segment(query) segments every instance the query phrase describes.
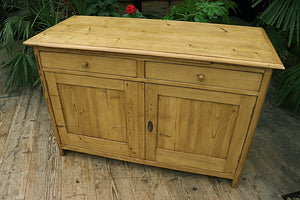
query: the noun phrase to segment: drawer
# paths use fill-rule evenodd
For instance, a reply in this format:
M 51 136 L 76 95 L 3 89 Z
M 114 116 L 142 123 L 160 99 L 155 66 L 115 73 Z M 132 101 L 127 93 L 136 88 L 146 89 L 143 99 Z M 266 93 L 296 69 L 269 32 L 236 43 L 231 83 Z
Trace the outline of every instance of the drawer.
M 47 68 L 52 68 L 69 70 L 73 70 L 87 72 L 91 72 L 109 74 L 119 75 L 133 77 L 137 77 L 136 66 L 136 61 L 134 60 L 128 59 L 114 58 L 95 56 L 76 54 L 65 53 L 51 52 L 41 51 L 40 54 L 42 65 L 42 67 Z
M 146 78 L 155 79 L 174 81 L 205 85 L 222 87 L 239 89 L 257 91 L 259 90 L 263 74 L 262 73 L 258 73 L 241 71 L 222 69 L 206 67 L 186 66 L 188 65 L 171 64 L 155 62 L 148 62 L 145 64 L 146 70 Z

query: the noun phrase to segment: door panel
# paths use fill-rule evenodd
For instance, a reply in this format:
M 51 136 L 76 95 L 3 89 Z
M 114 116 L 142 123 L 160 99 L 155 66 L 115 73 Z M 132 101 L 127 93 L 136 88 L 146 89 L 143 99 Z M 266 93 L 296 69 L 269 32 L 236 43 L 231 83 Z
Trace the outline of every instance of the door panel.
M 192 89 L 150 84 L 146 84 L 146 121 L 152 121 L 154 127 L 152 132 L 147 131 L 146 138 L 146 158 L 152 160 L 164 163 L 170 162 L 175 165 L 187 166 L 223 172 L 233 173 L 235 169 L 240 151 L 246 134 L 250 117 L 256 98 L 242 95 Z
M 126 134 L 126 116 L 125 114 L 126 108 L 124 91 L 113 90 L 78 86 L 70 85 L 58 84 L 58 89 L 66 124 L 67 130 L 70 133 L 79 134 L 94 137 L 122 142 L 126 142 L 127 135 Z
M 144 97 L 143 90 L 144 92 L 143 84 L 127 81 L 63 74 L 57 74 L 50 72 L 45 73 L 50 93 L 50 98 L 52 103 L 56 121 L 59 121 L 59 133 L 62 139 L 62 145 L 69 146 L 73 148 L 84 148 L 105 153 L 111 153 L 126 156 L 144 158 L 144 135 L 139 125 L 139 116 L 141 111 L 138 106 L 141 100 L 143 101 Z
M 159 96 L 158 115 L 158 125 L 157 148 L 172 150 L 178 152 L 183 152 L 222 158 L 226 158 L 237 116 L 238 110 L 238 106 L 218 103 L 172 97 L 163 96 Z M 205 134 L 198 134 L 200 133 L 207 133 Z

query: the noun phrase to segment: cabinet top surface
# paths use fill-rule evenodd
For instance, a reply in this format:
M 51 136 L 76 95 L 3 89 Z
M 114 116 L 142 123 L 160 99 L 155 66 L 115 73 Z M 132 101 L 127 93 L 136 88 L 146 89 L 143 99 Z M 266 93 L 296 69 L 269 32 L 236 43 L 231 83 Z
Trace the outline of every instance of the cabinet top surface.
M 48 47 L 112 52 L 165 57 L 198 60 L 203 61 L 224 63 L 267 68 L 284 69 L 283 65 L 267 36 L 263 29 L 254 27 L 201 23 L 159 20 L 108 17 L 74 16 L 52 27 L 24 42 L 25 45 Z

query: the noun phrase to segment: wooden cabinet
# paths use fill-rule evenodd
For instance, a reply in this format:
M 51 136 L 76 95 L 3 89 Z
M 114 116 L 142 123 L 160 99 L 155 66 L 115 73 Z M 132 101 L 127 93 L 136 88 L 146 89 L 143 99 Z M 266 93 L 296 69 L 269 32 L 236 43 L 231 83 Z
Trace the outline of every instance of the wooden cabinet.
M 249 149 L 271 76 L 272 69 L 283 69 L 282 64 L 262 29 L 258 28 L 155 20 L 97 17 L 75 16 L 29 39 L 25 44 L 33 46 L 38 64 L 42 84 L 58 145 L 62 155 L 64 150 L 71 150 L 139 163 L 232 179 L 232 186 L 236 187 Z

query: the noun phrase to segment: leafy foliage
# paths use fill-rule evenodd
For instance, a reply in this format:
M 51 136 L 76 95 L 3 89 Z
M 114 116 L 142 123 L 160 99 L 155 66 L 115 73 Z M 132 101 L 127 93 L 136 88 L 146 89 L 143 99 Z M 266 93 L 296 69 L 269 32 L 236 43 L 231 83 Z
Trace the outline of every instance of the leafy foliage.
M 4 24 L 4 22 L 7 18 L 7 14 L 10 12 L 11 8 L 10 4 L 9 3 L 11 2 L 6 2 L 9 0 L 0 0 L 0 32 L 2 31 Z
M 289 55 L 288 44 L 286 37 L 285 37 L 281 34 L 276 29 L 271 26 L 267 26 L 265 29 L 266 32 L 272 43 L 274 47 L 281 59 L 282 60 L 286 60 Z
M 230 18 L 228 17 L 230 9 L 235 10 L 236 6 L 237 5 L 233 2 L 229 0 L 219 0 L 215 1 L 201 0 L 184 0 L 184 2 L 177 6 L 173 6 L 170 13 L 162 19 L 169 20 L 190 21 L 201 22 L 224 23 L 231 23 Z
M 31 0 L 33 1 L 13 2 L 16 6 L 21 6 L 22 11 L 16 16 L 8 17 L 4 22 L 3 27 L 0 32 L 0 43 L 2 48 L 5 48 L 10 58 L 10 60 L 2 65 L 0 67 L 4 72 L 4 74 L 8 74 L 8 78 L 6 81 L 6 87 L 20 88 L 33 86 L 39 79 L 38 72 L 33 54 L 32 48 L 21 44 L 21 43 L 34 35 L 51 26 L 54 25 L 60 21 L 64 12 L 65 5 L 62 4 L 61 1 L 53 0 Z
M 118 6 L 118 1 L 116 0 L 100 0 L 102 1 L 96 0 L 86 0 L 87 4 L 87 14 L 89 15 L 106 16 L 119 16 L 118 12 L 117 14 Z
M 9 73 L 9 77 L 6 82 L 6 86 L 12 88 L 16 89 L 22 87 L 31 87 L 38 79 L 38 72 L 33 54 L 31 53 L 26 52 L 25 48 L 23 48 L 22 51 L 18 52 L 13 58 L 0 67 L 0 69 L 4 69 L 4 72 Z
M 269 4 L 262 14 L 259 16 L 260 20 L 261 20 L 265 23 L 283 31 L 288 31 L 289 34 L 288 45 L 291 45 L 292 43 L 293 38 L 296 37 L 297 44 L 298 42 L 299 44 L 300 30 L 300 1 L 298 0 L 268 0 Z M 257 5 L 262 2 L 264 1 L 262 0 L 251 0 L 254 2 L 253 7 Z
M 6 9 L 3 1 L 2 3 L 1 1 L 0 6 L 0 31 L 2 29 L 2 25 L 4 21 L 6 18 Z
M 61 1 L 53 0 L 32 0 L 34 1 L 30 1 L 29 5 L 30 7 L 30 11 L 34 16 L 35 14 L 35 19 L 32 26 L 34 26 L 39 25 L 35 28 L 41 29 L 39 28 L 47 28 L 52 26 L 58 23 L 63 17 L 64 12 L 66 8 L 66 5 L 63 5 Z M 34 23 L 37 22 L 37 24 Z
M 73 0 L 71 4 L 70 5 L 74 13 L 81 15 L 88 15 L 88 6 L 89 6 L 87 1 L 77 0 Z
M 54 0 L 2 0 L 0 10 L 19 10 L 18 15 L 7 18 L 2 13 L 1 18 L 4 23 L 1 23 L 0 30 L 0 47 L 5 48 L 10 58 L 10 60 L 0 66 L 0 70 L 3 70 L 8 76 L 6 83 L 7 87 L 19 88 L 24 87 L 29 87 L 39 83 L 39 79 L 38 72 L 34 58 L 32 48 L 21 44 L 24 41 L 42 31 L 54 25 L 73 14 L 92 15 L 117 16 L 117 0 L 106 0 L 102 1 L 94 0 L 74 0 L 70 1 Z
M 300 106 L 300 45 L 297 45 L 292 51 L 291 55 L 295 55 L 291 57 L 292 61 L 289 62 L 294 63 L 279 75 L 282 77 L 280 86 L 276 95 L 275 101 L 276 105 L 281 105 L 279 104 L 285 103 L 290 105 L 294 107 L 294 111 L 295 113 L 299 110 Z
M 256 6 L 261 3 L 265 3 L 266 9 L 259 15 L 260 25 L 266 26 L 266 31 L 272 43 L 280 57 L 283 61 L 286 67 L 286 70 L 280 73 L 274 79 L 279 79 L 280 85 L 277 92 L 274 102 L 278 105 L 285 104 L 291 105 L 294 109 L 295 114 L 299 110 L 300 104 L 300 45 L 299 41 L 300 33 L 300 1 L 292 0 L 251 0 L 255 2 L 252 7 Z
M 37 70 L 34 70 L 35 66 L 35 63 L 31 58 L 32 55 L 28 54 L 29 48 L 23 46 L 23 48 L 20 47 L 20 41 L 25 40 L 30 36 L 32 20 L 31 16 L 14 16 L 7 19 L 1 32 L 1 42 L 6 49 L 6 51 L 11 58 L 10 60 L 0 67 L 1 71 L 3 68 L 4 74 L 8 73 L 9 77 L 6 82 L 6 86 L 14 88 L 14 89 L 22 87 L 26 87 L 33 84 L 38 76 Z
M 140 12 L 138 11 L 136 12 L 131 15 L 127 13 L 123 15 L 123 17 L 130 18 L 145 18 L 145 16 L 142 16 L 144 15 Z

